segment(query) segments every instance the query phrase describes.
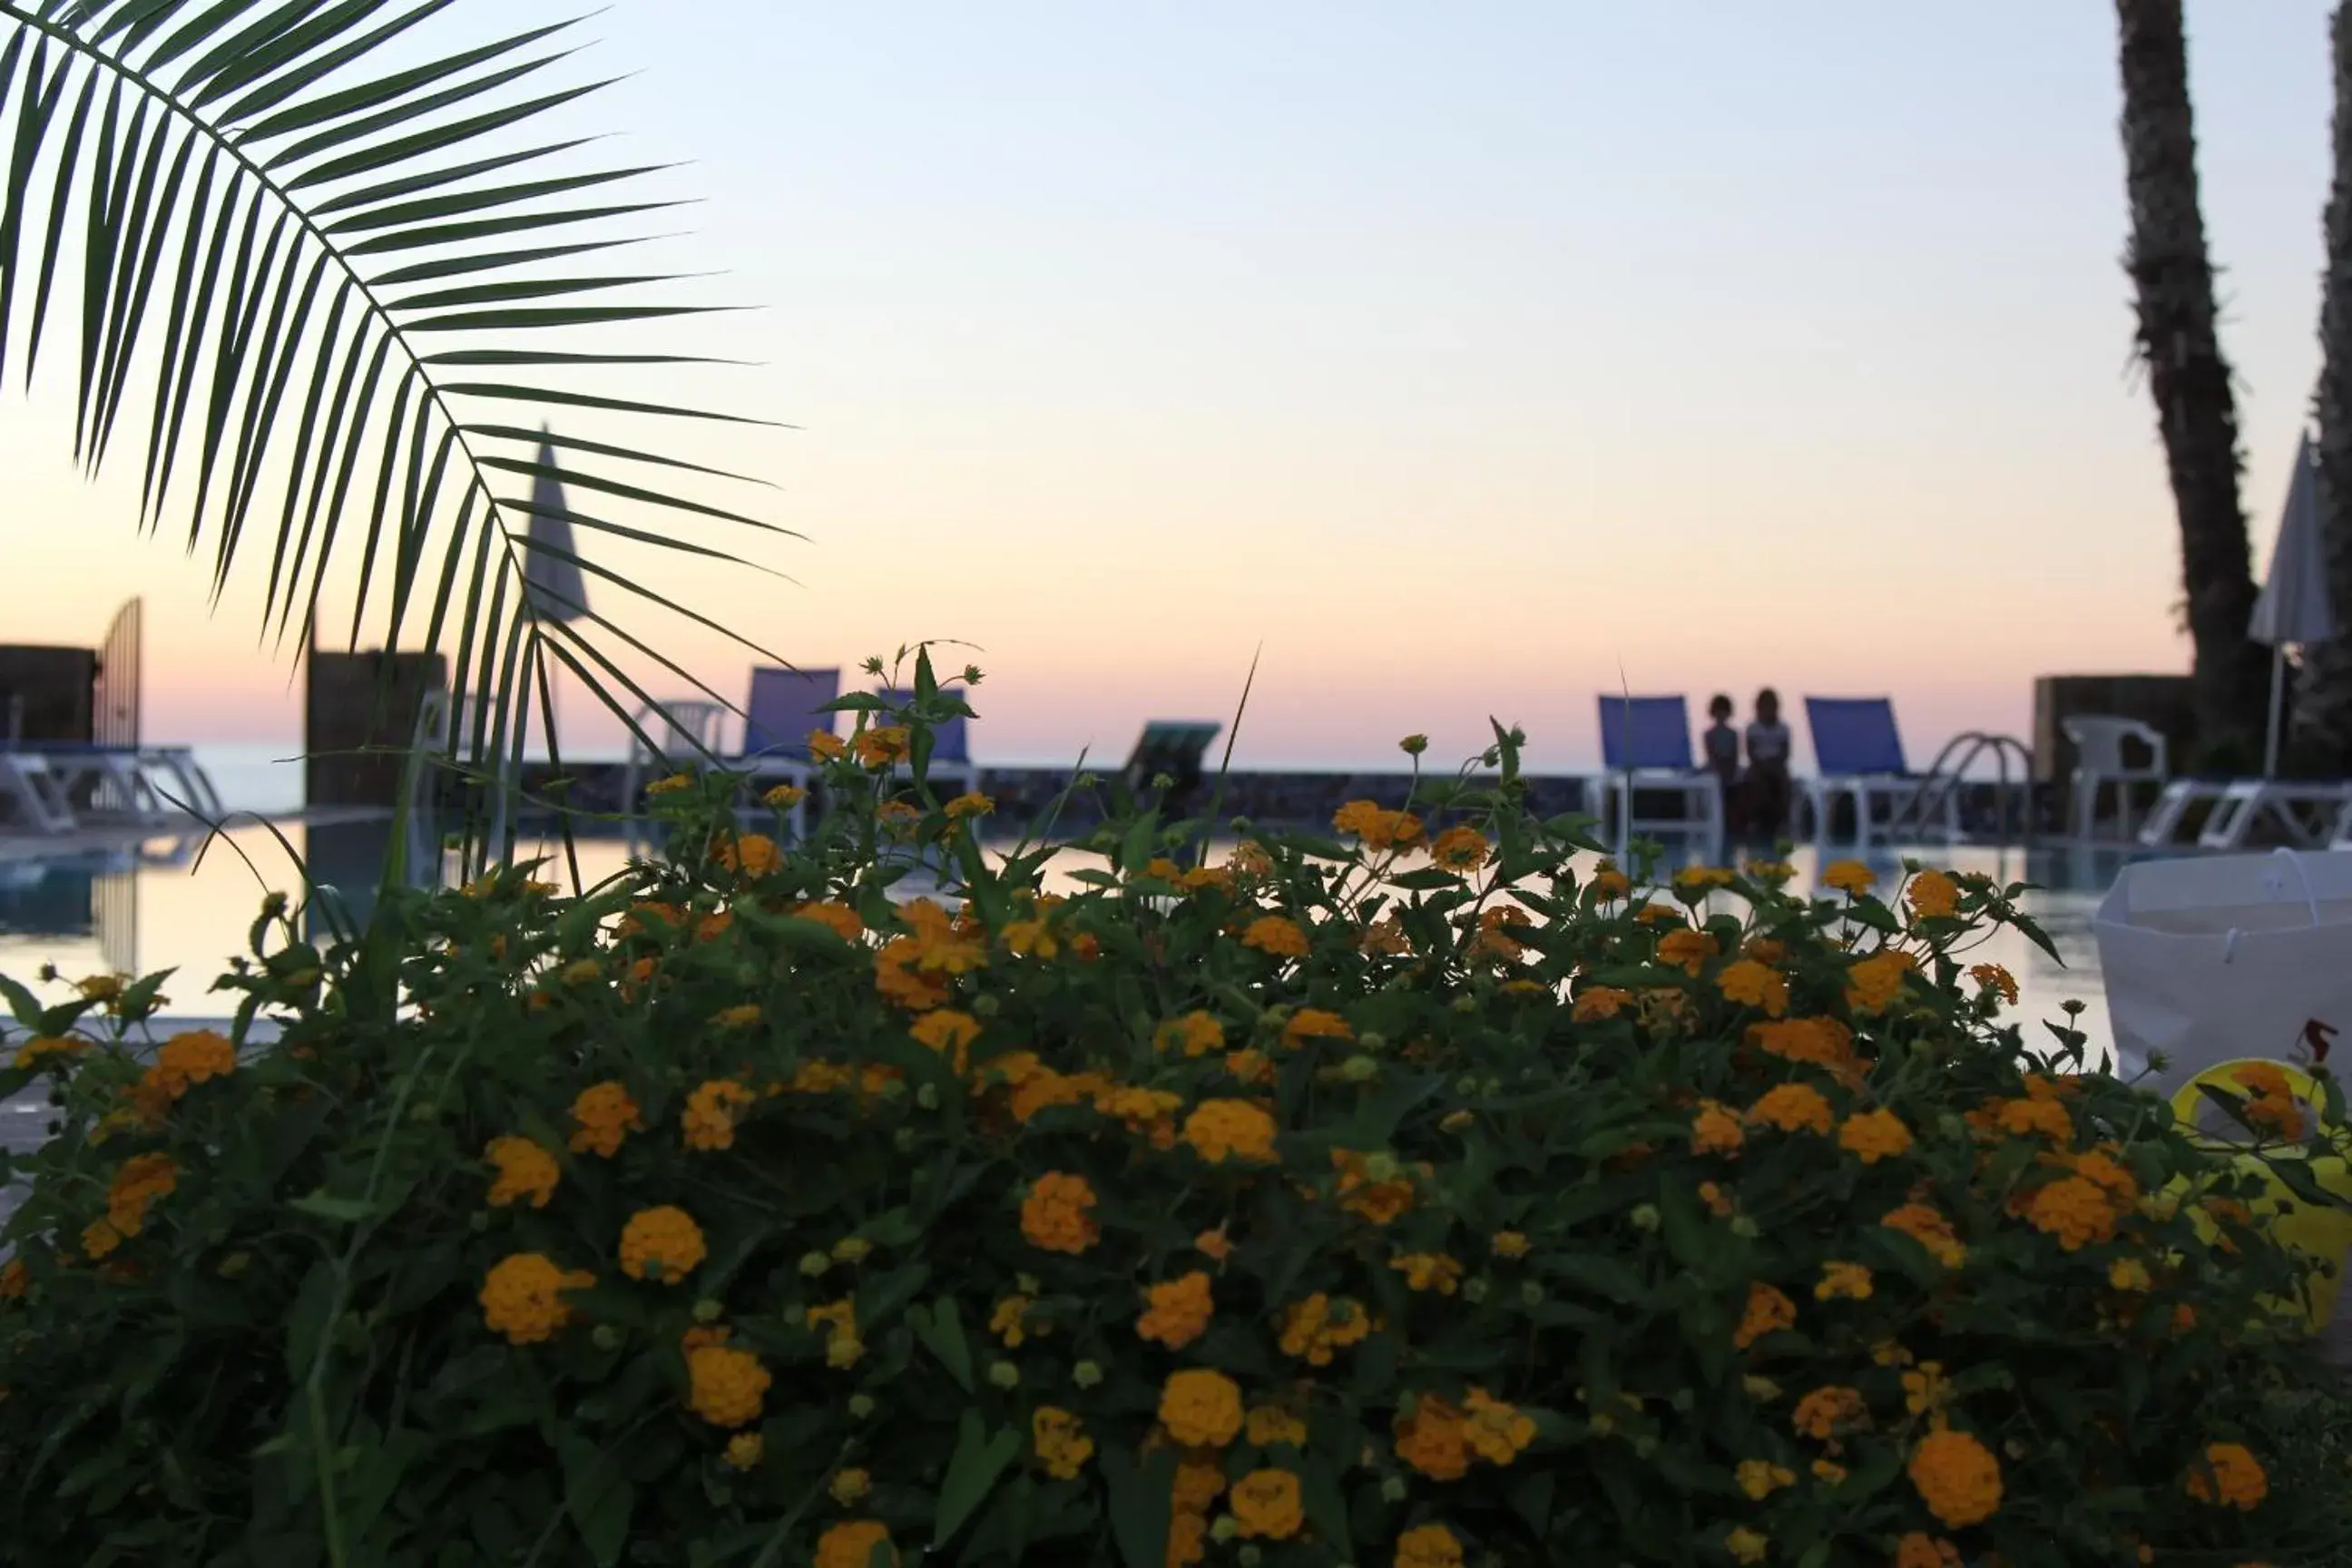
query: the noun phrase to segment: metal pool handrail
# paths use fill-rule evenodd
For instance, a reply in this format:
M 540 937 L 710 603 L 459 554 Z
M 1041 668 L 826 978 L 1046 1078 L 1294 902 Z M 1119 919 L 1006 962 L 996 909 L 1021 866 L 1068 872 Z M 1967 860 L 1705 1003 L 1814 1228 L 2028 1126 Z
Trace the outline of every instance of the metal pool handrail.
M 2021 837 L 2029 841 L 2034 835 L 2032 792 L 2032 753 L 2031 747 L 2016 737 L 1974 730 L 1954 737 L 1941 749 L 1923 776 L 1919 788 L 1894 812 L 1887 826 L 1890 836 L 1907 825 L 1916 826 L 1927 821 L 1930 804 L 1939 807 L 1962 783 L 1969 767 L 1989 750 L 1993 753 L 1998 768 L 1995 799 L 1995 826 L 1998 833 L 2006 833 L 2011 786 L 2009 762 L 2013 752 L 2021 763 L 2017 787 L 2023 792 L 2019 819 Z

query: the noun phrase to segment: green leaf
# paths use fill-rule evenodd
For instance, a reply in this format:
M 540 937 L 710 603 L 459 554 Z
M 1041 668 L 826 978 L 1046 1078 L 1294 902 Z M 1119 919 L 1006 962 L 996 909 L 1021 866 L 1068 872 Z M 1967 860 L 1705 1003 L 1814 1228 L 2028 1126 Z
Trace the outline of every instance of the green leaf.
M 1653 1298 L 1653 1291 L 1629 1268 L 1612 1258 L 1596 1255 L 1559 1255 L 1548 1259 L 1547 1271 L 1582 1289 L 1628 1305 L 1646 1305 Z
M 1123 1447 L 1105 1451 L 1099 1462 L 1108 1486 L 1112 1534 L 1128 1568 L 1163 1568 L 1171 1522 L 1173 1489 L 1178 1457 L 1166 1447 L 1140 1460 Z
M 1339 1486 L 1339 1475 L 1328 1460 L 1317 1455 L 1303 1458 L 1299 1466 L 1304 1512 L 1318 1536 L 1336 1550 L 1341 1561 L 1351 1557 L 1352 1536 L 1347 1502 Z
M 38 1029 L 43 1009 L 37 999 L 24 985 L 0 973 L 0 998 L 4 998 L 15 1021 L 27 1029 Z
M 955 1301 L 950 1298 L 942 1298 L 932 1310 L 919 1306 L 909 1309 L 908 1320 L 919 1338 L 944 1365 L 961 1386 L 968 1393 L 975 1389 L 973 1362 Z
M 121 1014 L 126 1017 L 139 1016 L 152 1008 L 161 987 L 176 972 L 176 968 L 165 970 L 142 977 L 125 988 L 120 1005 Z
M 288 1202 L 287 1207 L 298 1213 L 338 1223 L 357 1224 L 374 1218 L 381 1211 L 380 1205 L 362 1199 L 332 1196 L 324 1193 L 315 1193 Z
M 1557 1478 L 1549 1471 L 1538 1470 L 1526 1476 L 1512 1486 L 1507 1497 L 1509 1505 L 1539 1540 L 1549 1533 Z
M 1023 1443 L 1019 1434 L 1008 1428 L 987 1436 L 979 1411 L 967 1408 L 961 1417 L 958 1445 L 950 1460 L 935 1510 L 933 1548 L 942 1548 L 988 1497 L 1007 1467 L 1017 1458 Z
M 609 1453 L 582 1437 L 567 1435 L 560 1448 L 567 1510 L 596 1568 L 614 1568 L 626 1546 L 635 1491 Z

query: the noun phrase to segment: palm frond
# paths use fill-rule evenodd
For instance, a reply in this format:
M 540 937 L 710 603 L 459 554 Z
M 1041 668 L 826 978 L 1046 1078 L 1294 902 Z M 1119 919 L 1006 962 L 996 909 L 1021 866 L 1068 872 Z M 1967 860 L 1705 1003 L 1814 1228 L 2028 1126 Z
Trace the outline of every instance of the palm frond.
M 487 24 L 490 0 L 0 0 L 0 377 L 18 344 L 27 383 L 71 332 L 77 454 L 93 472 L 107 460 L 131 411 L 144 405 L 140 525 L 184 524 L 190 548 L 209 547 L 216 596 L 248 574 L 262 576 L 265 627 L 312 639 L 332 570 L 355 577 L 351 640 L 376 624 L 390 644 L 421 619 L 479 719 L 461 748 L 472 763 L 516 758 L 553 663 L 628 725 L 643 691 L 592 632 L 680 676 L 683 670 L 603 614 L 551 621 L 524 583 L 532 502 L 511 483 L 548 476 L 539 442 L 562 454 L 562 480 L 620 515 L 572 518 L 592 532 L 734 566 L 751 563 L 705 536 L 715 526 L 783 533 L 751 512 L 683 492 L 682 485 L 744 477 L 674 455 L 635 430 L 676 419 L 760 426 L 743 416 L 599 388 L 593 377 L 719 361 L 582 338 L 695 315 L 713 307 L 663 295 L 681 275 L 602 264 L 605 255 L 652 239 L 631 227 L 675 200 L 628 195 L 661 165 L 572 166 L 593 138 L 546 133 L 541 122 L 604 84 L 557 81 L 575 46 L 577 21 L 560 21 L 436 51 L 418 29 L 447 12 Z M 713 629 L 716 624 L 623 574 L 583 562 L 585 571 L 649 605 Z M 516 405 L 593 423 L 597 437 L 535 429 Z

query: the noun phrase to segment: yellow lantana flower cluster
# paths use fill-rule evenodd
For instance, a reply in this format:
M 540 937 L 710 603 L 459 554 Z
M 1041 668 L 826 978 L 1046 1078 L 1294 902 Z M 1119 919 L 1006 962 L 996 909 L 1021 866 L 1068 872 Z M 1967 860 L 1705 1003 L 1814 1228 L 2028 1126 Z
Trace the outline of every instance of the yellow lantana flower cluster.
M 677 1283 L 699 1266 L 707 1255 L 707 1246 L 701 1228 L 686 1211 L 668 1205 L 639 1211 L 625 1224 L 618 1253 L 624 1272 L 634 1279 L 670 1284 Z
M 1137 1323 L 1137 1332 L 1144 1339 L 1157 1342 L 1172 1350 L 1183 1348 L 1204 1333 L 1215 1312 L 1210 1278 L 1206 1273 L 1195 1270 L 1169 1282 L 1150 1287 L 1146 1292 L 1149 1306 Z
M 573 1152 L 591 1152 L 608 1159 L 617 1152 L 628 1132 L 645 1129 L 638 1107 L 623 1084 L 610 1080 L 589 1086 L 578 1094 L 570 1111 L 577 1129 L 569 1141 Z
M 714 1079 L 699 1084 L 688 1096 L 681 1121 L 682 1136 L 688 1148 L 706 1152 L 724 1150 L 734 1146 L 737 1126 L 760 1098 L 751 1088 L 731 1079 Z
M 548 1341 L 570 1321 L 572 1311 L 563 1293 L 587 1289 L 595 1283 L 593 1273 L 564 1269 L 541 1253 L 523 1253 L 507 1257 L 489 1270 L 478 1297 L 488 1326 L 519 1346 Z
M 537 1142 L 523 1137 L 505 1136 L 495 1139 L 485 1148 L 484 1158 L 497 1168 L 498 1173 L 485 1199 L 491 1207 L 502 1207 L 527 1201 L 532 1208 L 546 1208 L 561 1179 L 561 1171 L 554 1158 Z

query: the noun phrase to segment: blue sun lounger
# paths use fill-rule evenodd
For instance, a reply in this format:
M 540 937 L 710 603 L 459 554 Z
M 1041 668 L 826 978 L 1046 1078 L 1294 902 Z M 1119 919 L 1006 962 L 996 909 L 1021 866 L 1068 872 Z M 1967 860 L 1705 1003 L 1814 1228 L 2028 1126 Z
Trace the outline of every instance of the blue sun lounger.
M 1603 695 L 1598 700 L 1606 787 L 1601 805 L 1604 827 L 1613 819 L 1616 841 L 1622 847 L 1640 832 L 1705 833 L 1718 842 L 1725 830 L 1725 804 L 1719 777 L 1694 765 L 1686 698 L 1683 696 L 1633 697 Z M 1651 817 L 1639 816 L 1640 798 L 1670 797 L 1680 808 L 1677 816 Z
M 1816 776 L 1801 782 L 1800 794 L 1810 806 L 1816 841 L 1828 841 L 1832 832 L 1836 805 L 1842 800 L 1852 802 L 1854 817 L 1853 844 L 1867 846 L 1879 827 L 1878 806 L 1885 805 L 1889 826 L 1917 807 L 1930 780 L 1909 770 L 1889 698 L 1838 699 L 1806 697 L 1805 702 L 1818 771 Z M 1941 833 L 1958 836 L 1958 791 L 1946 786 L 1930 804 Z

